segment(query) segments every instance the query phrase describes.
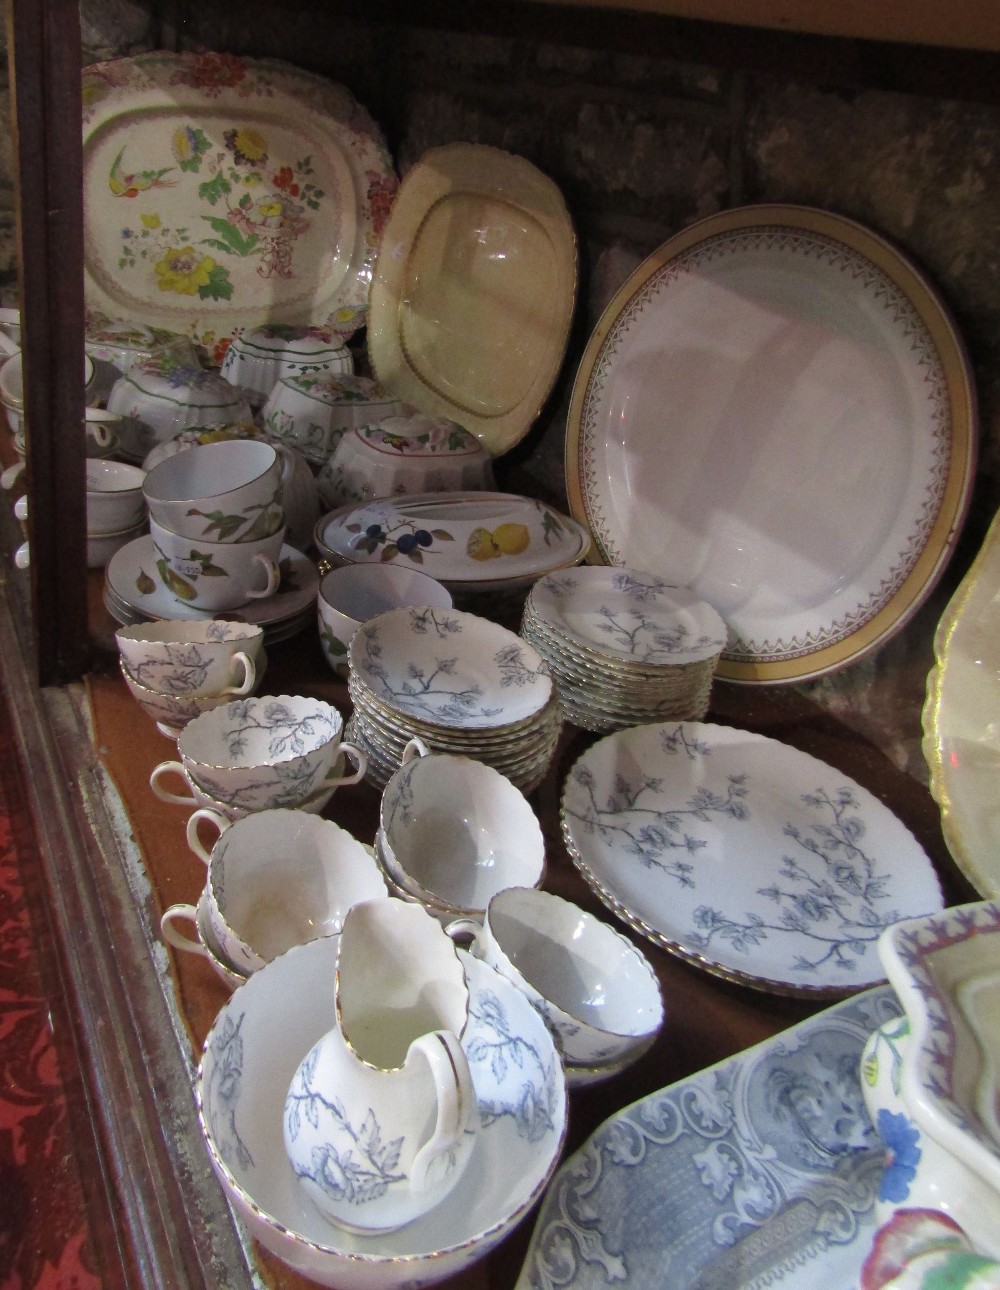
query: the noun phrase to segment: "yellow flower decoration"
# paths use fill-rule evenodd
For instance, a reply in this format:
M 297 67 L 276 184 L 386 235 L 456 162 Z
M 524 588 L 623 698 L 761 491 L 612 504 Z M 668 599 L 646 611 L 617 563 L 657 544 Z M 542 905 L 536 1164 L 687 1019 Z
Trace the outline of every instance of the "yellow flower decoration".
M 175 130 L 172 138 L 171 149 L 174 156 L 178 162 L 183 162 L 194 156 L 195 152 L 193 131 L 188 127 L 181 127 Z
M 206 256 L 199 259 L 198 254 L 192 246 L 181 248 L 170 248 L 154 266 L 160 290 L 191 296 L 196 295 L 200 288 L 209 286 L 212 272 L 217 265 L 213 258 Z
M 148 229 L 153 230 L 159 228 L 162 223 L 158 214 L 153 213 L 151 214 L 143 214 L 140 216 L 143 226 Z
M 282 205 L 280 201 L 274 200 L 261 199 L 256 205 L 256 209 L 259 215 L 263 218 L 268 218 L 280 216 L 282 212 Z
M 263 162 L 267 157 L 267 142 L 264 136 L 258 131 L 248 127 L 225 132 L 224 137 L 227 145 L 233 153 L 236 161 L 246 164 L 253 164 Z

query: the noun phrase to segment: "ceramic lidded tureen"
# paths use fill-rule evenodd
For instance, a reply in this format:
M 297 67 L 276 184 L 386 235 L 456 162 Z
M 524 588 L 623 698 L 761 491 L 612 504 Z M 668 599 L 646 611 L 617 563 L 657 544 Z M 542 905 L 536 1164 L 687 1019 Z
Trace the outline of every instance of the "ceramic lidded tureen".
M 452 590 L 499 588 L 527 586 L 544 573 L 581 563 L 590 547 L 590 535 L 580 525 L 539 500 L 502 492 L 435 492 L 342 507 L 319 520 L 314 537 L 321 552 L 335 564 L 413 560 Z

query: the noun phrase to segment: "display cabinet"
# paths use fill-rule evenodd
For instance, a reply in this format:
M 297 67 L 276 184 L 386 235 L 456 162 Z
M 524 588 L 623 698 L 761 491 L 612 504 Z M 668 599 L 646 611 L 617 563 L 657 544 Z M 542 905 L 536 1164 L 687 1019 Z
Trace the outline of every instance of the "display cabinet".
M 123 746 L 102 748 L 83 679 L 95 662 L 95 575 L 86 570 L 84 470 L 82 351 L 84 333 L 79 11 L 75 0 L 9 0 L 8 27 L 19 160 L 18 198 L 30 454 L 27 479 L 31 560 L 27 574 L 10 569 L 9 556 L 21 537 L 5 506 L 0 658 L 34 806 L 49 911 L 69 1013 L 70 1053 L 80 1072 L 76 1132 L 98 1167 L 93 1197 L 102 1265 L 131 1290 L 168 1286 L 235 1290 L 296 1284 L 272 1264 L 262 1273 L 232 1219 L 201 1144 L 191 1093 L 192 1057 L 154 917 L 168 887 L 144 867 L 160 839 L 141 847 L 134 819 L 151 805 L 138 789 L 122 794 L 112 771 L 125 775 L 130 758 L 143 768 L 149 752 L 133 757 L 128 721 L 110 727 Z M 704 6 L 662 0 L 625 6 L 534 3 L 461 4 L 436 0 L 418 8 L 392 0 L 319 6 L 291 3 L 195 6 L 192 0 L 150 5 L 162 43 L 178 47 L 211 31 L 251 55 L 274 53 L 317 69 L 353 69 L 362 88 L 377 93 L 393 138 L 417 147 L 421 135 L 406 136 L 407 93 L 392 81 L 392 33 L 399 24 L 418 26 L 429 41 L 512 39 L 541 52 L 553 41 L 564 50 L 557 93 L 570 96 L 567 47 L 629 59 L 669 49 L 702 67 L 778 69 L 797 55 L 813 79 L 936 92 L 993 105 L 1000 99 L 995 6 L 968 0 L 943 20 L 939 5 L 908 6 L 897 27 L 865 6 L 761 0 L 747 9 L 724 1 Z M 796 1021 L 814 1007 L 707 982 L 691 968 L 657 954 L 673 1030 L 631 1083 L 581 1096 L 574 1110 L 573 1143 L 625 1101 Z M 892 805 L 945 875 L 949 901 L 969 897 L 943 846 L 936 807 L 919 778 L 903 771 L 875 744 L 798 692 L 732 689 L 719 693 L 711 715 L 785 738 L 841 767 Z M 569 738 L 537 800 L 552 851 L 554 884 L 569 897 L 594 904 L 560 848 L 557 817 L 560 780 L 577 745 Z M 272 681 L 331 691 L 317 652 L 306 643 L 277 663 Z M 514 1285 L 531 1221 L 469 1284 L 505 1290 Z M 683 109 L 707 132 L 729 130 L 740 86 L 725 100 L 698 84 L 703 98 Z M 510 67 L 497 68 L 476 107 L 490 136 L 501 134 Z M 930 618 L 919 624 L 925 640 L 910 656 L 904 727 L 912 743 L 920 719 L 911 698 L 926 673 Z M 660 226 L 647 208 L 622 218 L 639 243 L 656 237 Z M 563 380 L 563 396 L 586 338 L 588 319 L 583 308 Z M 732 144 L 727 192 L 734 204 L 744 199 L 746 185 Z M 582 241 L 598 244 L 608 215 L 588 209 Z M 585 245 L 582 295 L 602 271 Z M 113 685 L 106 648 L 88 685 Z M 936 41 L 941 46 L 867 45 L 869 35 L 883 41 Z M 372 795 L 359 806 L 358 828 L 371 828 Z M 996 338 L 976 337 L 981 364 L 992 354 Z M 337 46 L 331 36 L 344 23 L 357 44 Z M 606 85 L 578 109 L 594 112 Z M 620 80 L 614 88 L 617 108 L 628 98 Z M 543 456 L 552 438 L 527 445 Z M 425 94 L 438 69 L 430 68 L 420 88 Z M 661 220 L 691 216 L 672 208 Z M 737 15 L 757 25 L 736 27 Z

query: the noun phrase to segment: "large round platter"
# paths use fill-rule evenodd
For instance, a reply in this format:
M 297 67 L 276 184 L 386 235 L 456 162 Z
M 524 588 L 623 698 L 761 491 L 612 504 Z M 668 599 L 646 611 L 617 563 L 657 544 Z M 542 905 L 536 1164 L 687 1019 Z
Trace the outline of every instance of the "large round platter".
M 591 527 L 600 561 L 647 570 L 691 590 L 719 610 L 731 632 L 718 675 L 742 683 L 796 682 L 840 668 L 881 644 L 907 621 L 937 581 L 965 515 L 974 471 L 976 421 L 974 389 L 961 340 L 937 295 L 916 269 L 881 237 L 848 219 L 807 207 L 755 205 L 703 219 L 668 241 L 633 273 L 606 310 L 586 349 L 574 384 L 567 430 L 566 470 L 571 512 Z
M 373 372 L 383 386 L 422 411 L 451 418 L 475 435 L 494 456 L 506 452 L 523 438 L 539 414 L 562 364 L 574 308 L 576 289 L 576 239 L 565 202 L 554 183 L 525 159 L 483 144 L 459 143 L 428 150 L 404 177 L 387 223 L 372 285 L 367 344 Z
M 980 895 L 992 898 L 1000 896 L 1000 813 L 997 808 L 997 768 L 1000 761 L 1000 606 L 996 592 L 1000 581 L 1000 519 L 995 517 L 980 551 L 948 605 L 938 625 L 934 643 L 936 661 L 928 677 L 927 696 L 922 715 L 924 756 L 930 771 L 930 789 L 941 810 L 943 835 L 953 859 Z
M 544 1023 L 521 993 L 486 964 L 461 951 L 469 986 L 469 1021 L 462 1037 L 479 1105 L 481 1126 L 474 1151 L 459 1189 L 429 1213 L 394 1232 L 355 1236 L 329 1223 L 306 1195 L 287 1160 L 282 1133 L 284 1099 L 296 1067 L 310 1047 L 336 1023 L 331 984 L 337 961 L 337 937 L 328 937 L 294 948 L 251 977 L 222 1009 L 207 1041 L 196 1084 L 198 1114 L 213 1166 L 232 1204 L 254 1238 L 284 1262 L 321 1285 L 348 1290 L 426 1286 L 461 1272 L 486 1254 L 530 1211 L 554 1171 L 566 1134 L 567 1098 L 561 1063 Z M 260 1002 L 270 997 L 281 1002 L 276 1009 Z
M 508 630 L 481 617 L 460 611 L 418 606 L 390 610 L 365 623 L 355 634 L 349 647 L 350 671 L 381 702 L 405 718 L 413 717 L 425 724 L 463 730 L 490 730 L 533 718 L 547 705 L 553 691 L 550 669 L 534 648 Z
M 306 556 L 287 544 L 282 547 L 279 558 L 283 582 L 274 596 L 252 600 L 236 609 L 216 613 L 191 606 L 179 600 L 157 580 L 155 565 L 155 553 L 152 537 L 147 534 L 133 540 L 113 555 L 105 570 L 106 601 L 132 609 L 145 619 L 173 619 L 224 618 L 264 625 L 300 619 L 315 602 L 319 580 L 317 569 Z
M 537 499 L 500 492 L 436 492 L 381 499 L 362 505 L 351 503 L 322 516 L 315 528 L 315 545 L 334 563 L 415 563 L 451 590 L 501 591 L 530 586 L 542 574 L 576 565 L 586 558 L 592 540 L 586 528 Z
M 215 359 L 231 335 L 266 322 L 318 323 L 345 337 L 363 325 L 380 230 L 397 184 L 380 130 L 345 88 L 277 60 L 254 60 L 226 54 L 153 52 L 88 67 L 83 74 L 84 291 L 90 315 L 141 322 L 191 336 Z
M 693 720 L 640 726 L 613 734 L 597 742 L 576 761 L 564 785 L 561 808 L 562 833 L 575 864 L 603 901 L 636 930 L 669 951 L 727 980 L 788 995 L 841 994 L 859 990 L 885 978 L 876 948 L 881 931 L 898 920 L 942 908 L 942 894 L 930 860 L 903 824 L 862 786 L 813 757 L 767 737 Z

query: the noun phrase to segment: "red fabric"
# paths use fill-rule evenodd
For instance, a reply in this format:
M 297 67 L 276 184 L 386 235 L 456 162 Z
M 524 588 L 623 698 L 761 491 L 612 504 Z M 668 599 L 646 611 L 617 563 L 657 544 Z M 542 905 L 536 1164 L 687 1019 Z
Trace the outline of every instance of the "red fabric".
M 83 1187 L 73 1145 L 52 1020 L 59 1011 L 45 993 L 38 955 L 46 952 L 43 917 L 29 897 L 40 895 L 37 879 L 37 849 L 4 700 L 0 693 L 0 1290 L 101 1290 L 102 1282 L 95 1272 L 88 1231 Z

